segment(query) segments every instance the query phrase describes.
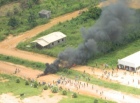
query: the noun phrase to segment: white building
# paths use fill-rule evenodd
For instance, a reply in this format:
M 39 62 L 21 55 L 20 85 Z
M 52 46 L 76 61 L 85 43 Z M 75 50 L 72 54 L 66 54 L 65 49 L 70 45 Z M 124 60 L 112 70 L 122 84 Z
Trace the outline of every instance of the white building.
M 61 32 L 54 32 L 52 33 L 51 33 L 45 36 L 39 38 L 32 42 L 32 43 L 36 43 L 37 46 L 44 48 L 44 47 L 49 48 L 57 45 L 66 41 L 66 35 Z
M 126 57 L 122 59 L 118 59 L 118 65 L 119 69 L 125 69 L 131 71 L 136 71 L 140 69 L 140 51 L 137 52 Z

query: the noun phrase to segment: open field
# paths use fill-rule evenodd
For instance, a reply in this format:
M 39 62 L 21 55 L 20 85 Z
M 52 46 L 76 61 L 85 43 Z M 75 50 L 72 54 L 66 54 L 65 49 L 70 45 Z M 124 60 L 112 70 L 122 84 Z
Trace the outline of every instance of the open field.
M 3 80 L 8 80 L 4 82 L 3 81 L 2 83 L 0 79 L 0 89 L 1 87 L 0 92 L 0 94 L 5 93 L 12 93 L 17 96 L 20 97 L 20 94 L 25 93 L 26 94 L 25 97 L 27 97 L 35 95 L 39 95 L 42 91 L 42 87 L 36 88 L 31 87 L 27 85 L 25 85 L 26 80 L 25 80 L 21 78 L 15 77 L 17 76 L 12 76 L 4 74 L 0 74 L 0 78 L 3 78 Z M 20 80 L 20 83 L 16 83 L 17 78 L 18 79 Z

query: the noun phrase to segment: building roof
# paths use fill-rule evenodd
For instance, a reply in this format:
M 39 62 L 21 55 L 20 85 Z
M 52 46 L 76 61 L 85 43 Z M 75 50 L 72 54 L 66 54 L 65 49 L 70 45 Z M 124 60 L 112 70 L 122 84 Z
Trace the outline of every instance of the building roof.
M 49 45 L 49 44 L 61 39 L 65 38 L 67 36 L 61 32 L 55 32 L 51 33 L 45 36 L 39 38 L 32 42 L 35 42 L 42 46 L 43 47 Z
M 47 14 L 51 12 L 51 11 L 46 10 L 42 10 L 38 13 L 41 14 Z
M 140 51 L 137 52 L 126 57 L 122 59 L 119 59 L 118 62 L 120 64 L 127 65 L 125 66 L 135 67 L 136 68 L 140 66 Z

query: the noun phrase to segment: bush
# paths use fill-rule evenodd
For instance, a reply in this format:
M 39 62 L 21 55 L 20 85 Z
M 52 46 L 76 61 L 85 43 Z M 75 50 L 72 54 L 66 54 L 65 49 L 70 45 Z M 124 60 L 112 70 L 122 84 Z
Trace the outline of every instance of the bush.
M 29 82 L 27 81 L 26 80 L 25 85 L 29 85 Z
M 44 90 L 47 90 L 48 88 L 48 86 L 44 86 Z
M 65 90 L 63 90 L 62 93 L 62 95 L 67 95 L 67 91 Z
M 96 98 L 93 103 L 98 103 L 98 100 Z
M 52 93 L 57 93 L 58 92 L 58 88 L 57 87 L 53 87 L 52 89 Z
M 18 79 L 17 78 L 16 83 L 20 83 L 20 80 Z
M 77 98 L 77 94 L 75 93 L 73 93 L 72 96 L 72 98 Z
M 37 88 L 38 87 L 38 83 L 36 81 L 34 84 L 34 88 Z

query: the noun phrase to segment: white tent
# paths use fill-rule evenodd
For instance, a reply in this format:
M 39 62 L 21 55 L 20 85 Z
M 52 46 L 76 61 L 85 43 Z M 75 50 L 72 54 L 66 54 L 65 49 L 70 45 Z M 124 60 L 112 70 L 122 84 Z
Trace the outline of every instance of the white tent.
M 122 59 L 118 59 L 118 65 L 122 65 L 125 69 L 130 70 L 133 68 L 135 72 L 138 68 L 139 70 L 140 64 L 140 51 L 137 52 L 126 57 Z M 125 68 L 126 67 L 128 68 Z

